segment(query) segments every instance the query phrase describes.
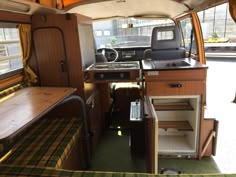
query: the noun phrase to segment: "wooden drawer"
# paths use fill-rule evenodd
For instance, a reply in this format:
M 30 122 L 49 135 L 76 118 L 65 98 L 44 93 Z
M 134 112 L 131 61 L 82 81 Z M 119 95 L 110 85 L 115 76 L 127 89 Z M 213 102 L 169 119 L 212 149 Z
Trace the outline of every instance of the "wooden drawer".
M 161 96 L 168 95 L 205 95 L 206 82 L 204 81 L 164 81 L 162 82 L 146 82 L 146 94 L 149 95 Z
M 191 81 L 204 80 L 206 79 L 206 74 L 207 70 L 205 69 L 193 69 L 191 70 L 169 70 L 163 71 L 145 71 L 144 73 L 145 77 L 145 81 L 169 81 L 178 80 L 182 81 L 191 80 Z

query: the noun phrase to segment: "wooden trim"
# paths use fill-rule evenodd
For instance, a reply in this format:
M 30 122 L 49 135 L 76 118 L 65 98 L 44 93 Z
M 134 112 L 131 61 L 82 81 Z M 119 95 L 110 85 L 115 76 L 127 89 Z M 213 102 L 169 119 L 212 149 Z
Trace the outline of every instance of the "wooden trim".
M 31 16 L 29 15 L 22 14 L 9 12 L 1 11 L 0 12 L 0 21 L 8 22 L 23 23 L 31 23 Z
M 186 80 L 195 81 L 199 81 L 204 80 L 206 79 L 207 69 L 205 68 L 203 69 L 185 70 L 174 70 L 158 71 L 158 74 L 156 75 L 150 75 L 148 71 L 145 71 L 144 73 L 146 82 L 149 81 L 177 81 L 175 80 L 182 81 L 188 81 Z
M 202 158 L 205 153 L 208 147 L 208 146 L 214 137 L 215 137 L 216 133 L 215 131 L 211 131 L 211 132 L 208 137 L 206 142 L 205 143 L 203 147 L 203 149 L 201 153 L 201 156 Z
M 170 128 L 172 128 L 182 131 L 193 131 L 193 129 L 189 123 L 188 121 L 159 121 L 159 125 L 158 127 L 163 129 L 166 130 Z
M 145 106 L 146 114 L 147 114 L 144 120 L 145 122 L 145 135 L 146 143 L 147 167 L 147 172 L 155 174 L 158 173 L 158 143 L 158 128 L 156 131 L 156 129 L 158 126 L 158 120 L 156 120 L 154 111 L 152 108 L 149 98 L 149 96 L 146 96 L 145 99 Z
M 23 74 L 17 74 L 17 75 L 1 80 L 0 81 L 0 90 L 4 88 L 8 87 L 17 83 L 23 80 Z
M 190 104 L 186 105 L 161 105 L 155 104 L 153 105 L 156 111 L 162 111 L 177 110 L 175 111 L 182 110 L 194 110 L 192 106 Z

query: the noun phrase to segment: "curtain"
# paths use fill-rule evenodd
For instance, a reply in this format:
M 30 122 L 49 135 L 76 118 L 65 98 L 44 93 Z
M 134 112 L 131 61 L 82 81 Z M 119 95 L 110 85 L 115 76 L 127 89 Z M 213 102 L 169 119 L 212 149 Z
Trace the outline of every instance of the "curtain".
M 20 24 L 18 28 L 19 28 L 20 43 L 22 52 L 22 60 L 24 72 L 24 79 L 23 77 L 24 82 L 28 85 L 32 85 L 37 82 L 37 77 L 35 73 L 33 71 L 28 64 L 28 60 L 30 56 L 31 44 L 31 25 L 27 24 Z
M 229 0 L 229 9 L 231 16 L 235 22 L 236 24 L 236 0 Z

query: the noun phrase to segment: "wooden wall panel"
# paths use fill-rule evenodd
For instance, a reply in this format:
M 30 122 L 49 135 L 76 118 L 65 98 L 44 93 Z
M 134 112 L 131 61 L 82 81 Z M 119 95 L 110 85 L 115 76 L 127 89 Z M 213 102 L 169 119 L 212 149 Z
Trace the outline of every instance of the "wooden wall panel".
M 84 76 L 83 72 L 86 67 L 82 61 L 82 57 L 80 43 L 80 36 L 78 28 L 78 19 L 82 19 L 82 23 L 80 20 L 80 24 L 83 24 L 83 22 L 86 24 L 91 24 L 92 22 L 90 18 L 76 14 L 69 14 L 67 15 L 63 14 L 59 14 L 57 15 L 50 15 L 44 16 L 38 15 L 32 16 L 32 29 L 34 30 L 38 28 L 47 27 L 57 27 L 63 31 L 64 38 L 67 58 L 68 69 L 70 81 L 70 85 L 73 87 L 77 88 L 77 93 L 81 96 L 86 100 L 90 94 L 86 94 L 86 95 L 83 93 L 90 93 L 93 91 L 90 89 L 94 87 L 92 86 L 85 86 L 84 83 Z M 94 63 L 94 60 L 91 60 L 90 63 Z M 86 60 L 90 60 L 88 59 L 86 58 Z
M 34 41 L 34 45 L 36 49 L 36 53 L 39 72 L 40 80 L 40 84 L 43 86 L 69 86 L 69 81 L 67 69 L 66 59 L 66 55 L 64 46 L 64 42 L 62 34 L 60 30 L 56 28 L 40 28 L 33 32 Z
M 9 22 L 25 23 L 31 23 L 31 16 L 29 15 L 14 13 L 2 11 L 0 11 L 0 21 Z
M 194 69 L 192 70 L 175 70 L 157 71 L 153 71 L 157 73 L 156 75 L 152 75 L 151 72 L 147 71 L 145 73 L 145 80 L 148 81 L 166 81 L 183 80 L 192 80 L 190 81 L 199 80 L 205 80 L 206 76 L 207 69 Z

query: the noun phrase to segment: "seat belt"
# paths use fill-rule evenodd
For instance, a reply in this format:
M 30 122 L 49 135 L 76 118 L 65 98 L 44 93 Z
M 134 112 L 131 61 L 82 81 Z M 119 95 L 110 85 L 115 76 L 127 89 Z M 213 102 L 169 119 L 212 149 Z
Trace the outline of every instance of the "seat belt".
M 192 49 L 193 35 L 193 29 L 192 27 L 190 38 L 190 42 L 189 55 L 189 59 L 191 56 Z

